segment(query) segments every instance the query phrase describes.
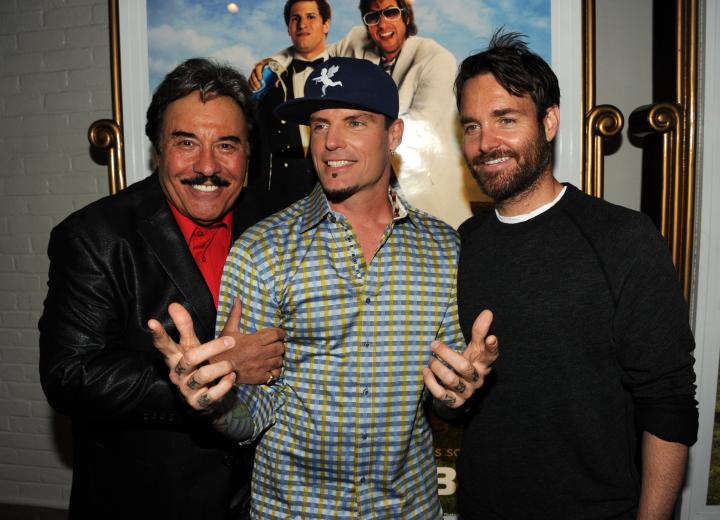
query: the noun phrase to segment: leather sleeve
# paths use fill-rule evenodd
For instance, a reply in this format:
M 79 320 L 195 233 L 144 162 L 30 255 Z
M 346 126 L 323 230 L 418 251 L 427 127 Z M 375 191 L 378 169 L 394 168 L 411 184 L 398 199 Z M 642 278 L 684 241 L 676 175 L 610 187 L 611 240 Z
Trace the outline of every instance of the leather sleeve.
M 131 278 L 138 276 L 127 243 L 107 232 L 105 237 L 76 230 L 82 227 L 65 222 L 53 230 L 48 248 L 50 263 L 47 298 L 40 324 L 40 371 L 42 387 L 51 406 L 61 413 L 110 420 L 129 420 L 143 422 L 184 422 L 190 415 L 174 389 L 167 380 L 167 369 L 161 356 L 154 348 L 135 297 Z

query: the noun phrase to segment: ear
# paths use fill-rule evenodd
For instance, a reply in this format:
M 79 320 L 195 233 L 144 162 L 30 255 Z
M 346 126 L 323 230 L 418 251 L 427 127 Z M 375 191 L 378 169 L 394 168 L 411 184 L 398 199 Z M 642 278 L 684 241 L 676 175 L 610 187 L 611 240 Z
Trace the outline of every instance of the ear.
M 323 23 L 323 32 L 326 39 L 329 33 L 331 22 L 330 18 L 329 18 L 324 22 Z
M 404 130 L 404 121 L 399 118 L 392 123 L 388 129 L 388 143 L 391 151 L 393 151 L 401 144 Z
M 159 165 L 159 157 L 160 153 L 153 145 L 152 149 L 151 162 L 151 171 L 154 171 L 158 169 Z
M 547 109 L 543 121 L 545 136 L 547 142 L 551 142 L 556 136 L 559 129 L 560 119 L 560 113 L 559 108 L 556 104 Z

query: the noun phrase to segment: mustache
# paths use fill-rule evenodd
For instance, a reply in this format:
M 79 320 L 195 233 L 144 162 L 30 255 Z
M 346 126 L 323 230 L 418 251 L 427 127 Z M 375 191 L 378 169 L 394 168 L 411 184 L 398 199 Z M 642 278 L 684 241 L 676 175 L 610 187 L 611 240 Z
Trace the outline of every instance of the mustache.
M 208 177 L 201 174 L 199 174 L 193 178 L 182 179 L 180 182 L 187 185 L 202 185 L 208 180 L 214 185 L 218 187 L 226 187 L 230 185 L 230 182 L 216 174 L 214 174 Z
M 474 157 L 470 161 L 470 165 L 475 168 L 482 166 L 484 162 L 491 161 L 503 157 L 517 158 L 517 154 L 510 150 L 495 150 L 486 153 L 482 153 Z

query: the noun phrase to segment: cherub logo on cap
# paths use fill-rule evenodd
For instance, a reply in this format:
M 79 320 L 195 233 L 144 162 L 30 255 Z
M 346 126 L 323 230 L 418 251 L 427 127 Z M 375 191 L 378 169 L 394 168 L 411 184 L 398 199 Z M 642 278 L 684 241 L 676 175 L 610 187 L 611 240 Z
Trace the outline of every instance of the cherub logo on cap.
M 343 86 L 341 81 L 332 81 L 332 78 L 337 71 L 339 70 L 339 66 L 335 65 L 336 66 L 332 66 L 328 69 L 324 67 L 322 69 L 319 77 L 312 80 L 318 83 L 322 83 L 322 97 L 326 96 L 326 91 L 327 87 Z
M 333 57 L 318 65 L 308 77 L 304 86 L 304 96 L 289 100 L 275 108 L 273 114 L 280 119 L 308 125 L 312 114 L 320 110 L 342 108 L 349 108 L 383 114 L 392 120 L 398 118 L 399 106 L 398 90 L 392 78 L 382 68 L 368 60 L 355 58 Z

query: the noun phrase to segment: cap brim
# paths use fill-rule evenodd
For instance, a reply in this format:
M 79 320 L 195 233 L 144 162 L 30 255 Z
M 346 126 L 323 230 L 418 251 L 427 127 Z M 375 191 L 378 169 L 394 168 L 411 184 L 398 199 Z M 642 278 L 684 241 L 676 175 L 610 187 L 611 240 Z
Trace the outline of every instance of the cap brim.
M 274 115 L 282 120 L 286 120 L 305 125 L 309 125 L 311 115 L 320 110 L 335 108 L 353 108 L 378 113 L 372 108 L 358 104 L 349 103 L 345 100 L 328 97 L 324 98 L 318 99 L 299 98 L 291 100 L 280 105 L 273 111 Z

